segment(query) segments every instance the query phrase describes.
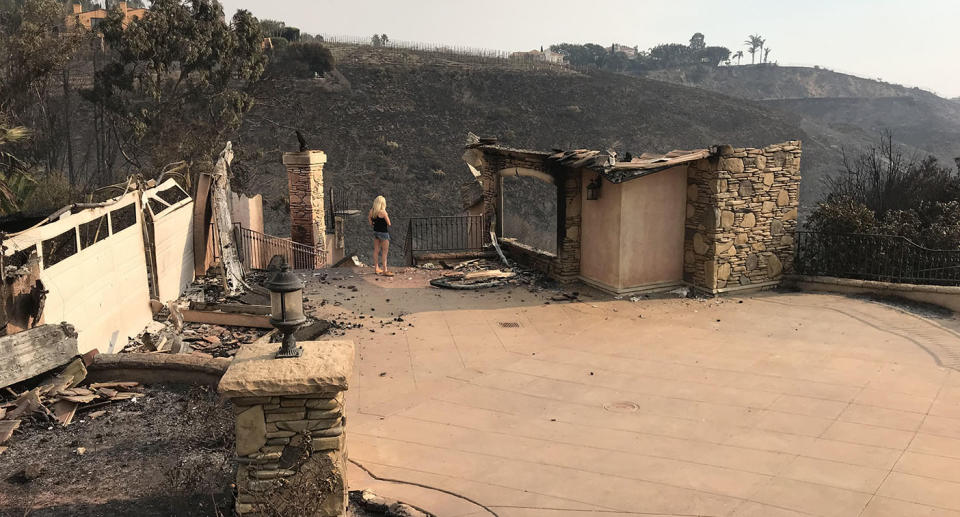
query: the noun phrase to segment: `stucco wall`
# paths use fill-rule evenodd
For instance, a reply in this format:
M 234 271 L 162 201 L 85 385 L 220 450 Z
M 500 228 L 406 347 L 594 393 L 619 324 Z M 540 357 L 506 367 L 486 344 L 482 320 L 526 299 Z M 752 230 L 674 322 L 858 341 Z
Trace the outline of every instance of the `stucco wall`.
M 157 275 L 157 298 L 164 303 L 178 298 L 183 291 L 194 279 L 194 262 L 192 233 L 193 223 L 193 201 L 191 197 L 186 198 L 154 214 L 152 223 Z M 171 178 L 156 188 L 144 192 L 144 199 L 155 198 L 156 192 L 178 187 Z
M 683 278 L 684 233 L 685 215 L 685 194 L 687 183 L 687 166 L 676 167 L 623 183 L 620 235 L 620 271 L 622 287 L 627 289 L 656 284 L 679 283 Z
M 69 322 L 78 330 L 78 348 L 81 353 L 96 348 L 105 353 L 117 352 L 127 341 L 128 336 L 136 335 L 152 319 L 142 227 L 143 219 L 138 192 L 131 192 L 111 206 L 83 210 L 11 238 L 4 243 L 6 255 L 36 245 L 41 258 L 40 279 L 48 291 L 44 311 L 45 322 Z M 76 238 L 77 226 L 97 219 L 110 213 L 110 234 L 54 264 L 50 265 L 49 257 L 44 257 L 42 242 L 69 232 Z M 130 205 L 135 205 L 136 223 L 118 232 L 114 227 L 114 213 Z
M 580 276 L 610 288 L 617 289 L 622 288 L 620 271 L 621 197 L 623 184 L 616 184 L 603 180 L 600 199 L 594 200 L 586 200 L 586 187 L 596 176 L 595 172 L 584 171 L 582 175 L 582 226 Z

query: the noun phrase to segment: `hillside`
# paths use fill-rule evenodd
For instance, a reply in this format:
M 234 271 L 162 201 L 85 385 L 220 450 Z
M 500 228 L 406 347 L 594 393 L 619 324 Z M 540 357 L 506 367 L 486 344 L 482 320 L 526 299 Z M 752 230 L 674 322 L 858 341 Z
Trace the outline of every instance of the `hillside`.
M 286 192 L 286 180 L 280 160 L 280 152 L 297 148 L 292 128 L 301 128 L 311 146 L 327 152 L 325 183 L 359 190 L 365 200 L 381 193 L 387 197 L 396 226 L 401 226 L 405 217 L 460 213 L 459 186 L 470 177 L 461 159 L 466 132 L 498 137 L 508 145 L 535 149 L 614 148 L 621 152 L 657 152 L 727 143 L 737 146 L 759 146 L 791 139 L 804 139 L 803 202 L 810 205 L 818 196 L 819 178 L 834 168 L 837 156 L 817 139 L 804 133 L 795 120 L 758 103 L 658 81 L 604 73 L 586 75 L 558 69 L 535 71 L 435 59 L 414 52 L 366 47 L 336 47 L 340 71 L 349 83 L 337 88 L 322 87 L 314 80 L 288 81 L 265 85 L 258 94 L 258 105 L 247 118 L 237 143 L 242 150 L 264 149 L 264 153 L 247 153 L 239 158 L 244 168 L 253 171 L 249 190 L 263 192 L 268 206 Z M 531 217 L 549 212 L 553 203 L 533 196 L 518 203 Z M 268 230 L 281 235 L 288 231 L 283 206 L 267 215 Z M 357 225 L 361 239 L 350 246 L 366 254 L 366 230 Z
M 802 125 L 808 132 L 824 135 L 824 142 L 834 146 L 852 148 L 868 144 L 882 130 L 891 129 L 896 140 L 920 153 L 936 155 L 944 164 L 952 164 L 954 157 L 960 156 L 960 103 L 917 88 L 910 88 L 817 68 L 766 66 L 757 65 L 709 68 L 699 67 L 651 72 L 645 77 L 709 90 L 737 97 L 755 100 L 799 117 Z

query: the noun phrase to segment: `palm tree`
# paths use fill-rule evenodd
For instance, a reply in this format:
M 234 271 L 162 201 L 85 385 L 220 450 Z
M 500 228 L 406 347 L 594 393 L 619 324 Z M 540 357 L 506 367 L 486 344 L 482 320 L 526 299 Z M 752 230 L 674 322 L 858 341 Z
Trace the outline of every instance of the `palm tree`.
M 755 64 L 755 55 L 758 50 L 763 46 L 764 40 L 758 35 L 750 35 L 744 43 L 748 48 L 748 51 L 751 55 L 751 64 Z
M 760 37 L 759 42 L 759 46 L 758 48 L 761 59 L 761 63 L 763 63 L 764 51 L 764 46 L 766 42 L 766 40 Z
M 737 51 L 732 57 L 736 59 L 737 59 L 738 66 L 739 64 L 740 66 L 740 62 L 744 54 L 742 50 Z
M 768 63 L 769 62 L 768 58 L 769 54 L 772 50 L 772 49 L 768 47 L 769 48 L 764 49 L 763 59 L 765 63 Z
M 0 117 L 0 215 L 8 215 L 19 210 L 21 201 L 37 186 L 37 181 L 28 171 L 28 165 L 7 150 L 3 149 L 6 145 L 27 139 L 30 135 L 29 130 L 23 127 L 7 125 Z

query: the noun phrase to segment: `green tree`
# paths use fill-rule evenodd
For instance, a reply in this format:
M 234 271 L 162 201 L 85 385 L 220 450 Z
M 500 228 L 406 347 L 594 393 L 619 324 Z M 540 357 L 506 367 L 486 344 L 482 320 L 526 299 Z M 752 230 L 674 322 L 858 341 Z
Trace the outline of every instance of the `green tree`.
M 663 44 L 653 47 L 650 51 L 650 56 L 658 68 L 670 68 L 692 63 L 693 53 L 688 46 L 680 44 Z
M 66 142 L 70 141 L 66 127 L 67 115 L 63 109 L 64 97 L 55 91 L 64 82 L 64 68 L 75 53 L 84 35 L 80 32 L 65 33 L 61 29 L 63 22 L 64 6 L 56 0 L 0 0 L 0 116 L 12 126 L 23 126 L 31 129 L 35 137 L 14 144 L 21 159 L 32 164 L 44 164 L 45 168 L 51 169 L 61 166 Z
M 576 66 L 593 66 L 602 67 L 608 58 L 609 52 L 603 47 L 599 45 L 591 43 L 583 44 L 576 44 L 562 43 L 549 46 L 551 51 L 560 53 L 565 55 L 570 64 Z
M 699 62 L 703 64 L 708 64 L 712 66 L 718 66 L 719 64 L 728 60 L 731 54 L 730 50 L 725 47 L 715 46 L 709 46 L 702 49 L 696 53 Z
M 281 33 L 281 37 L 282 37 L 290 42 L 296 42 L 300 41 L 300 30 L 299 28 L 287 26 L 282 29 Z
M 703 50 L 706 46 L 705 42 L 705 38 L 703 34 L 697 31 L 690 39 L 689 44 L 689 48 L 694 51 Z
M 266 37 L 281 37 L 282 32 L 285 27 L 285 23 L 281 21 L 270 19 L 264 19 L 259 21 L 262 32 Z
M 312 78 L 326 73 L 334 68 L 334 59 L 330 51 L 322 44 L 318 42 L 293 43 L 281 48 L 277 48 L 269 54 L 269 61 L 265 77 L 272 79 L 287 77 L 306 78 Z
M 192 163 L 210 161 L 221 147 L 227 134 L 239 127 L 243 114 L 251 108 L 253 100 L 245 88 L 262 75 L 265 63 L 261 25 L 248 11 L 238 10 L 229 24 L 225 22 L 222 7 L 216 0 L 154 0 L 148 14 L 142 19 L 133 21 L 124 30 L 122 15 L 114 10 L 99 27 L 110 50 L 108 62 L 95 76 L 94 87 L 85 93 L 88 99 L 105 107 L 112 116 L 116 130 L 122 133 L 120 144 L 124 157 L 136 168 L 158 170 L 166 164 L 183 160 Z

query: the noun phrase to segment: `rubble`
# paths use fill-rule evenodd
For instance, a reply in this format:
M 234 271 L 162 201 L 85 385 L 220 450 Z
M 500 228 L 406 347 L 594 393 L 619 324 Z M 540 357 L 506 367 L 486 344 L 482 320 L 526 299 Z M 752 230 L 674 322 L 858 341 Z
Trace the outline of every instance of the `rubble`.
M 137 396 L 141 396 L 141 392 L 134 389 L 140 385 L 136 382 L 116 382 L 94 383 L 84 387 L 79 385 L 85 380 L 87 373 L 83 358 L 76 358 L 57 374 L 38 377 L 25 381 L 36 386 L 19 392 L 9 387 L 4 390 L 13 400 L 0 400 L 0 445 L 8 441 L 21 426 L 24 421 L 33 420 L 48 423 L 56 422 L 62 426 L 70 425 L 78 413 L 101 407 L 111 403 L 126 400 L 135 400 Z

